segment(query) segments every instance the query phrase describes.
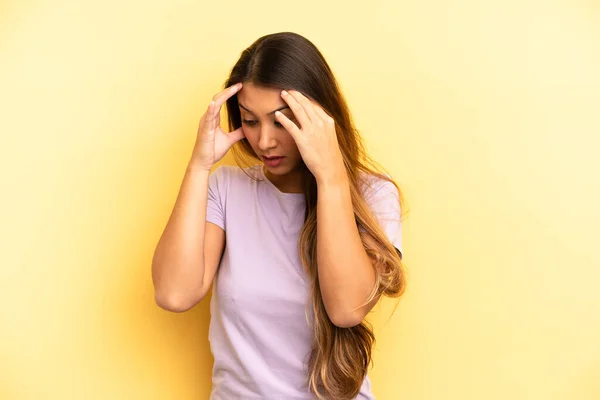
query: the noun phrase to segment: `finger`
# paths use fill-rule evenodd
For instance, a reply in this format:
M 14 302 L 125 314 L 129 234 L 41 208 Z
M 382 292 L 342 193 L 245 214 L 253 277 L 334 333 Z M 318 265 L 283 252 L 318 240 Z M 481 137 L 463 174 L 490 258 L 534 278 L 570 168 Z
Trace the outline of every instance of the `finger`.
M 318 121 L 319 117 L 315 111 L 314 106 L 308 98 L 301 93 L 295 90 L 290 90 L 289 93 L 298 103 L 302 106 L 310 120 L 314 123 Z
M 302 134 L 300 130 L 296 124 L 294 123 L 282 113 L 278 110 L 275 114 L 275 117 L 278 122 L 292 135 L 293 139 L 297 142 L 298 137 Z
M 220 117 L 220 108 L 216 109 L 214 117 L 214 129 L 216 129 L 220 127 L 220 122 L 221 124 Z
M 212 128 L 212 124 L 214 109 L 214 103 L 215 102 L 211 101 L 200 121 L 200 127 L 203 129 L 207 129 L 211 130 Z
M 211 101 L 211 102 L 209 106 L 209 110 L 207 113 L 207 121 L 208 127 L 211 131 L 214 130 L 216 126 L 215 121 L 215 113 L 216 105 L 214 101 Z
M 228 142 L 229 140 L 230 145 L 232 145 L 241 140 L 245 137 L 242 127 L 241 127 L 231 132 L 227 135 Z
M 281 94 L 283 99 L 289 106 L 302 128 L 308 127 L 312 123 L 306 112 L 300 103 L 287 91 L 283 90 Z
M 211 101 L 207 108 L 206 115 L 212 115 L 214 108 L 214 101 Z
M 212 98 L 215 103 L 215 111 L 219 111 L 224 103 L 231 97 L 241 90 L 243 85 L 241 82 L 227 88 L 219 93 Z

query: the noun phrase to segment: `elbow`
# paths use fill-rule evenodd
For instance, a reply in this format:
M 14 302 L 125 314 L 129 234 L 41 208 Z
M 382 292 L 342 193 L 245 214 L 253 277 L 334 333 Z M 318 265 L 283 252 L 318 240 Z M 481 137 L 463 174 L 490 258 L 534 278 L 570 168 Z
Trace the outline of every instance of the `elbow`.
M 364 315 L 361 314 L 357 311 L 346 311 L 342 312 L 338 311 L 339 312 L 328 312 L 329 319 L 334 325 L 340 328 L 351 328 L 361 324 L 364 319 Z
M 184 296 L 177 294 L 162 294 L 156 291 L 155 297 L 155 301 L 158 306 L 159 307 L 167 311 L 178 313 L 181 313 L 189 310 L 195 306 L 201 299 L 201 297 L 197 298 L 192 298 L 188 296 Z

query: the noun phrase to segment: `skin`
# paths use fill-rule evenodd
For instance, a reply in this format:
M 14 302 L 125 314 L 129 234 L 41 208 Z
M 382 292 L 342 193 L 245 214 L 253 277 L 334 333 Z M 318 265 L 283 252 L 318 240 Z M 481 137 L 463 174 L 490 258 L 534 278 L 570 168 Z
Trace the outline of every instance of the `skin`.
M 225 232 L 217 225 L 206 222 L 209 174 L 213 165 L 222 158 L 233 144 L 244 138 L 241 128 L 226 134 L 220 127 L 219 112 L 226 100 L 237 93 L 243 85 L 239 84 L 226 89 L 214 96 L 208 108 L 200 120 L 195 144 L 172 212 L 155 250 L 152 261 L 152 277 L 156 302 L 159 307 L 172 312 L 183 312 L 189 310 L 203 298 L 209 290 L 219 265 L 225 242 Z
M 257 87 L 246 83 L 238 96 L 243 120 L 250 121 L 243 124 L 243 132 L 257 155 L 273 155 L 284 156 L 284 162 L 274 168 L 266 167 L 268 178 L 283 191 L 300 192 L 301 188 L 298 172 L 302 160 L 315 177 L 318 191 L 317 214 L 317 256 L 320 287 L 326 310 L 333 323 L 343 328 L 358 325 L 376 303 L 377 298 L 363 306 L 375 284 L 375 273 L 363 245 L 355 222 L 348 180 L 335 129 L 335 121 L 316 103 L 310 100 L 299 92 Z
M 279 166 L 272 168 L 265 165 L 265 174 L 270 181 L 283 192 L 294 193 L 302 193 L 301 177 L 300 172 L 302 160 L 299 150 L 292 136 L 275 117 L 275 110 L 279 110 L 291 120 L 295 121 L 294 114 L 281 96 L 281 90 L 257 86 L 251 83 L 246 83 L 243 88 L 238 94 L 238 100 L 242 121 L 242 131 L 254 151 L 259 158 L 263 156 L 284 156 L 283 162 Z
M 375 273 L 361 241 L 354 217 L 349 184 L 335 130 L 335 122 L 319 106 L 298 92 L 258 87 L 251 84 L 237 84 L 216 95 L 201 119 L 192 156 L 171 216 L 155 251 L 151 268 L 157 305 L 167 310 L 181 313 L 191 308 L 206 295 L 215 276 L 225 244 L 225 233 L 219 226 L 206 222 L 208 178 L 211 167 L 223 157 L 233 144 L 245 137 L 258 156 L 284 156 L 283 162 L 278 167 L 266 168 L 266 177 L 283 192 L 301 192 L 300 171 L 303 162 L 315 177 L 318 191 L 317 214 L 317 257 L 320 288 L 328 316 L 336 326 L 351 327 L 360 323 L 376 302 L 377 298 L 364 305 L 375 283 Z M 254 123 L 244 122 L 241 128 L 231 133 L 224 133 L 220 126 L 220 110 L 226 100 L 237 93 L 243 119 Z

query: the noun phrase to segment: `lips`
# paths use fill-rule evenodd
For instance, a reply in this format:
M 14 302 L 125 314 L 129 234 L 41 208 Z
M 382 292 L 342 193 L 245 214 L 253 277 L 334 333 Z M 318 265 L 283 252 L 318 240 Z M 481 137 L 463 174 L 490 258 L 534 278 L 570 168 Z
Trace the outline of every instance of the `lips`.
M 276 167 L 280 165 L 284 158 L 283 156 L 274 156 L 266 157 L 268 156 L 263 156 L 263 161 L 266 166 L 271 167 Z

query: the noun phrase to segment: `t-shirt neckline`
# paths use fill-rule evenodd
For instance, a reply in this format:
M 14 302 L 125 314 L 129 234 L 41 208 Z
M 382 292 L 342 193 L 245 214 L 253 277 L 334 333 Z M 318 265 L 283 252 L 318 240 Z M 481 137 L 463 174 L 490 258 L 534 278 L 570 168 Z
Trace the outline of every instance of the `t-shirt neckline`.
M 264 165 L 260 164 L 257 166 L 260 178 L 279 196 L 281 197 L 297 199 L 304 199 L 304 193 L 290 193 L 282 192 L 274 183 L 269 180 L 264 171 Z

